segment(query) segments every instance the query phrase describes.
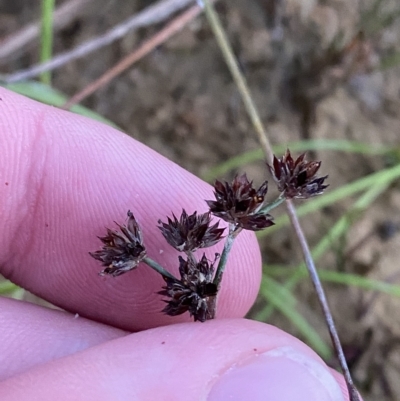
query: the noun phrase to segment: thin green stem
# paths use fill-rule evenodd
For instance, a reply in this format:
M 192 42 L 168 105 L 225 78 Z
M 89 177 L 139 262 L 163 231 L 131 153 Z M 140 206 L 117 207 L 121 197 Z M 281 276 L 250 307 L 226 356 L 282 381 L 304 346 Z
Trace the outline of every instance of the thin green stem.
M 154 270 L 163 276 L 169 278 L 173 280 L 178 280 L 176 277 L 166 270 L 160 265 L 149 257 L 145 257 L 142 261 L 145 263 Z
M 226 239 L 223 251 L 220 258 L 219 262 L 213 282 L 219 289 L 219 287 L 222 279 L 223 273 L 225 269 L 229 254 L 233 245 L 235 239 L 241 230 L 241 228 L 237 229 L 236 225 L 230 223 L 229 228 L 229 233 Z
M 52 55 L 53 35 L 53 15 L 55 0 L 42 0 L 41 5 L 42 12 L 41 21 L 41 39 L 40 58 L 40 62 L 43 63 L 51 59 Z M 42 83 L 47 84 L 51 83 L 51 72 L 45 72 L 40 75 L 40 79 Z
M 281 196 L 280 195 L 277 199 L 272 202 L 267 204 L 260 210 L 259 209 L 259 213 L 267 214 L 268 212 L 277 207 L 285 201 L 285 198 Z

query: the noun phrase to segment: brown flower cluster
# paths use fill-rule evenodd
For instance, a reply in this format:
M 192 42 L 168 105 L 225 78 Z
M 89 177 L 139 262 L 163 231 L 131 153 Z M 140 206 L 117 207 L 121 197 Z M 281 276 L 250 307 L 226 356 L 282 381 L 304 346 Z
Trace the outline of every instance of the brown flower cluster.
M 140 228 L 135 218 L 132 213 L 128 211 L 128 217 L 126 225 L 122 226 L 116 223 L 121 231 L 114 231 L 107 228 L 107 235 L 99 238 L 104 244 L 102 249 L 89 254 L 94 258 L 102 262 L 105 269 L 101 271 L 100 275 L 110 275 L 115 277 L 127 272 L 136 268 L 146 255 L 146 250 L 144 246 Z
M 212 246 L 221 240 L 225 228 L 219 228 L 219 223 L 215 223 L 214 225 L 210 225 L 211 219 L 210 213 L 206 213 L 197 215 L 195 211 L 192 215 L 188 215 L 184 209 L 183 210 L 179 220 L 173 214 L 173 219 L 167 218 L 167 223 L 163 223 L 160 219 L 158 222 L 160 224 L 159 228 L 167 242 L 178 251 L 183 252 L 193 252 L 200 248 L 204 248 Z
M 215 311 L 213 308 L 213 300 L 217 294 L 218 290 L 217 285 L 212 282 L 214 274 L 214 269 L 203 253 L 203 256 L 200 261 L 196 263 L 192 258 L 186 260 L 179 256 L 179 267 L 180 279 L 171 279 L 165 276 L 166 285 L 163 290 L 158 293 L 170 298 L 162 312 L 172 316 L 180 315 L 188 311 L 195 321 L 199 321 L 203 322 L 214 317 Z
M 193 253 L 197 249 L 212 246 L 223 238 L 224 228 L 219 228 L 219 223 L 211 224 L 211 213 L 200 214 L 194 213 L 189 216 L 184 209 L 179 219 L 174 214 L 172 219 L 167 217 L 167 223 L 159 222 L 159 228 L 167 242 L 178 251 L 185 252 L 188 256 L 187 261 L 179 256 L 179 267 L 180 279 L 176 278 L 164 270 L 157 270 L 166 282 L 166 286 L 159 293 L 170 298 L 163 312 L 171 316 L 175 316 L 187 312 L 196 320 L 203 321 L 213 318 L 215 314 L 213 299 L 217 293 L 217 286 L 213 283 L 214 271 L 213 263 L 209 263 L 204 254 L 198 263 Z M 126 225 L 118 225 L 120 231 L 115 231 L 108 229 L 106 237 L 99 237 L 103 244 L 103 249 L 89 254 L 101 262 L 106 268 L 100 273 L 104 275 L 119 276 L 135 268 L 142 261 L 146 262 L 146 250 L 144 246 L 141 230 L 132 213 L 128 211 L 128 219 Z
M 208 200 L 206 201 L 212 213 L 216 216 L 234 225 L 238 228 L 255 231 L 261 230 L 274 224 L 270 215 L 260 212 L 264 204 L 266 194 L 268 190 L 268 184 L 266 180 L 258 189 L 254 188 L 252 182 L 248 180 L 246 174 L 240 176 L 236 176 L 231 184 L 217 180 L 214 185 L 214 192 L 216 200 Z
M 215 318 L 216 298 L 221 282 L 228 254 L 236 237 L 242 229 L 256 231 L 269 227 L 274 224 L 272 216 L 266 213 L 286 198 L 308 198 L 322 193 L 327 186 L 324 182 L 327 176 L 317 177 L 321 162 L 305 161 L 305 154 L 300 155 L 295 161 L 288 150 L 280 160 L 274 156 L 273 166 L 268 166 L 281 194 L 279 198 L 270 204 L 266 203 L 268 184 L 266 180 L 257 190 L 245 174 L 236 176 L 231 183 L 216 180 L 214 187 L 215 200 L 206 200 L 209 211 L 202 214 L 189 214 L 183 209 L 180 216 L 167 217 L 167 222 L 158 221 L 158 227 L 168 244 L 177 250 L 186 254 L 186 258 L 179 257 L 179 278 L 175 277 L 156 262 L 147 257 L 141 230 L 133 214 L 129 211 L 126 225 L 118 225 L 119 231 L 107 230 L 107 236 L 99 237 L 103 244 L 103 249 L 89 254 L 106 266 L 100 274 L 105 275 L 118 276 L 136 268 L 141 261 L 160 273 L 166 284 L 159 293 L 167 298 L 163 312 L 171 316 L 175 316 L 187 312 L 196 320 L 203 322 Z M 225 243 L 224 250 L 215 269 L 216 260 L 211 264 L 204 254 L 198 262 L 194 253 L 199 249 L 212 246 L 223 239 L 224 228 L 220 228 L 218 223 L 211 223 L 211 213 L 231 224 Z
M 328 187 L 324 183 L 325 179 L 329 176 L 319 177 L 316 175 L 321 165 L 321 162 L 311 161 L 305 160 L 305 153 L 301 154 L 296 160 L 293 159 L 289 150 L 287 150 L 283 157 L 278 159 L 274 154 L 273 166 L 268 165 L 270 171 L 277 185 L 279 190 L 285 198 L 309 198 L 323 193 L 323 191 Z

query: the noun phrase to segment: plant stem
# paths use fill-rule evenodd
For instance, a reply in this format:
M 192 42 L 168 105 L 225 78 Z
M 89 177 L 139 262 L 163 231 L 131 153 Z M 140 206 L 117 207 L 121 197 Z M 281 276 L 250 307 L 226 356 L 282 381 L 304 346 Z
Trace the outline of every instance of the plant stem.
M 189 262 L 189 259 L 192 263 L 196 265 L 197 263 L 196 257 L 195 256 L 193 252 L 192 251 L 189 251 L 185 252 L 185 253 L 188 259 Z
M 241 230 L 241 228 L 237 229 L 236 225 L 230 223 L 229 228 L 229 233 L 226 240 L 223 251 L 221 255 L 213 282 L 218 288 L 219 288 L 226 265 L 229 253 L 230 253 L 233 243 L 235 239 Z
M 285 201 L 285 198 L 281 196 L 280 195 L 277 199 L 270 203 L 266 204 L 266 206 L 260 210 L 259 209 L 259 213 L 267 214 L 268 212 L 277 207 Z
M 164 277 L 169 278 L 173 280 L 179 280 L 176 277 L 166 270 L 160 265 L 149 257 L 145 257 L 142 261 L 145 263 L 154 270 L 160 274 Z
M 268 162 L 272 161 L 273 153 L 272 148 L 265 131 L 255 104 L 251 96 L 246 80 L 241 72 L 233 52 L 218 16 L 210 0 L 204 0 L 204 10 L 211 28 L 229 69 L 241 95 L 247 112 L 251 120 L 253 126 L 256 131 L 258 138 Z
M 257 134 L 260 143 L 268 162 L 272 161 L 273 152 L 264 127 L 259 116 L 257 109 L 251 97 L 249 89 L 245 80 L 239 68 L 232 50 L 222 26 L 222 24 L 210 1 L 211 0 L 203 0 L 206 15 L 211 28 L 233 78 L 241 95 L 247 111 Z M 322 306 L 333 344 L 343 372 L 349 393 L 349 401 L 359 401 L 358 393 L 353 383 L 344 355 L 323 289 L 321 284 L 304 234 L 300 225 L 293 204 L 287 199 L 287 204 L 288 212 L 303 251 L 306 265 L 317 292 L 320 302 Z
M 359 401 L 358 393 L 354 385 L 345 357 L 337 331 L 333 319 L 323 287 L 319 277 L 306 239 L 303 231 L 300 225 L 295 209 L 291 200 L 287 200 L 286 204 L 289 216 L 293 227 L 299 240 L 302 250 L 304 259 L 308 269 L 310 277 L 318 297 L 328 328 L 329 333 L 345 379 L 349 394 L 350 401 Z
M 54 6 L 55 0 L 42 0 L 41 5 L 42 10 L 41 23 L 41 39 L 40 58 L 40 62 L 43 63 L 51 59 L 52 54 L 53 32 L 53 16 Z M 45 84 L 51 84 L 51 74 L 48 70 L 47 72 L 43 72 L 40 76 L 40 80 Z

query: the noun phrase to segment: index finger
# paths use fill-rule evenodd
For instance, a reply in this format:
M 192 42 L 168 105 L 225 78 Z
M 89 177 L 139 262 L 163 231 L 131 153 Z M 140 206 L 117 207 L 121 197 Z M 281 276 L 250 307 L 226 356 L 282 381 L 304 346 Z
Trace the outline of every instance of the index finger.
M 163 284 L 161 277 L 144 265 L 140 265 L 136 270 L 118 278 L 99 278 L 96 273 L 102 268 L 87 254 L 101 246 L 96 236 L 104 234 L 104 227 L 114 228 L 114 221 L 121 223 L 125 221 L 127 209 L 132 210 L 141 226 L 149 256 L 173 272 L 177 271 L 178 252 L 167 245 L 156 226 L 158 219 L 174 213 L 179 214 L 183 207 L 192 214 L 196 209 L 199 213 L 207 211 L 204 200 L 213 198 L 211 187 L 193 175 L 123 133 L 94 121 L 38 103 L 0 88 L 0 197 L 0 272 L 19 285 L 63 308 L 86 317 L 129 330 L 136 330 L 188 320 L 187 315 L 174 318 L 162 315 L 160 311 L 164 305 L 160 296 L 155 294 Z M 238 317 L 245 315 L 255 298 L 260 280 L 260 254 L 254 233 L 245 232 L 238 237 L 231 254 L 219 298 L 218 317 Z M 210 259 L 222 249 L 222 243 L 205 251 Z

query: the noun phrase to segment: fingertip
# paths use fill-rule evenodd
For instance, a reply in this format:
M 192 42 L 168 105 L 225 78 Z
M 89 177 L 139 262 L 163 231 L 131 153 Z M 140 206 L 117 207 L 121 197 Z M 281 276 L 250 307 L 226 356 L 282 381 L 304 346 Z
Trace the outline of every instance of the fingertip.
M 266 400 L 277 401 L 344 401 L 340 387 L 327 368 L 314 359 L 288 346 L 276 348 L 250 358 L 244 362 L 240 362 L 226 371 L 213 386 L 207 399 L 209 401 L 222 401 L 226 400 L 237 401 L 248 399 L 255 401 L 262 401 Z
M 55 304 L 74 313 L 129 330 L 136 330 L 190 320 L 188 316 L 173 318 L 160 314 L 163 307 L 162 297 L 156 294 L 164 282 L 154 273 L 141 264 L 136 270 L 115 279 L 102 279 L 97 276 L 102 267 L 89 256 L 88 252 L 97 250 L 101 245 L 97 238 L 105 233 L 105 227 L 114 228 L 114 222 L 123 223 L 128 210 L 132 210 L 142 227 L 149 256 L 174 273 L 178 271 L 178 253 L 166 244 L 156 226 L 158 219 L 174 213 L 179 214 L 184 207 L 190 214 L 196 210 L 201 214 L 207 210 L 204 200 L 213 198 L 211 186 L 123 133 L 95 121 L 44 105 L 1 89 L 0 93 L 6 105 L 9 118 L 0 107 L 0 121 L 4 129 L 0 135 L 1 147 L 7 150 L 0 160 L 0 196 L 2 200 L 0 211 L 6 218 L 0 221 L 0 264 L 3 274 L 19 285 Z M 261 276 L 261 261 L 259 248 L 254 233 L 245 232 L 238 237 L 231 254 L 220 295 L 218 317 L 240 317 L 247 312 L 256 298 Z M 206 256 L 212 261 L 216 252 L 222 252 L 222 243 L 206 250 Z
M 223 319 L 203 323 L 181 324 L 153 329 L 129 335 L 52 362 L 46 366 L 42 366 L 0 384 L 0 395 L 8 399 L 28 400 L 35 397 L 43 401 L 57 399 L 66 392 L 74 401 L 92 399 L 97 401 L 113 399 L 126 400 L 138 399 L 142 401 L 159 399 L 179 401 L 198 400 L 223 401 L 227 400 L 312 401 L 344 401 L 340 388 L 329 369 L 317 355 L 303 343 L 278 329 L 261 323 L 242 319 Z

